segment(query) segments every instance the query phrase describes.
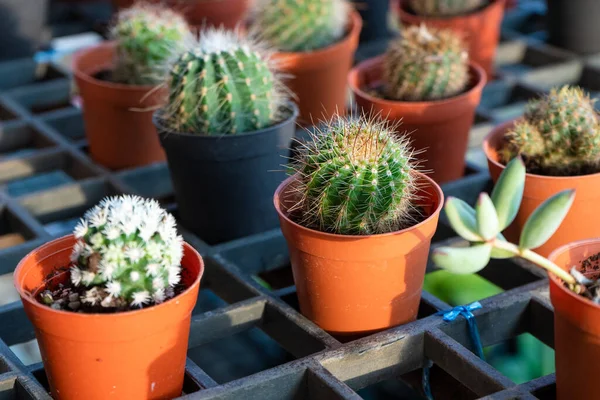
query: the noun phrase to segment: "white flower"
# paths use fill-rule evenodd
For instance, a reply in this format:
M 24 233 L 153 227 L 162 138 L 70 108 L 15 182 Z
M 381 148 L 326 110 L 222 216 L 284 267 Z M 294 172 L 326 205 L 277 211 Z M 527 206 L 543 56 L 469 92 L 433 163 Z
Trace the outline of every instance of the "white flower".
M 157 226 L 155 224 L 151 223 L 143 223 L 139 230 L 139 235 L 141 239 L 145 242 L 149 242 L 152 237 L 153 237 L 157 230 Z
M 124 254 L 121 246 L 114 244 L 110 244 L 106 249 L 103 255 L 104 260 L 108 261 L 109 262 L 113 262 L 118 263 L 124 259 Z
M 163 218 L 162 223 L 159 227 L 159 233 L 164 242 L 168 242 L 177 236 L 176 223 L 174 218 L 171 214 L 166 214 Z
M 150 299 L 150 294 L 146 291 L 141 291 L 133 293 L 131 304 L 133 306 L 141 306 L 145 303 L 147 303 Z
M 85 244 L 81 241 L 77 241 L 74 246 L 70 257 L 70 261 L 74 263 L 78 261 L 84 250 Z
M 88 224 L 86 220 L 82 218 L 74 229 L 74 234 L 75 238 L 80 239 L 84 237 L 87 234 L 88 230 Z
M 79 286 L 82 280 L 82 274 L 81 270 L 78 267 L 74 266 L 70 268 L 70 275 L 71 281 L 75 286 Z
M 94 305 L 98 302 L 102 300 L 97 288 L 93 286 L 93 288 L 85 292 L 85 295 L 83 299 L 84 302 Z
M 89 219 L 89 222 L 90 226 L 97 228 L 101 228 L 102 227 L 106 224 L 107 220 L 107 210 L 105 209 L 98 209 L 98 211 L 92 215 Z
M 103 236 L 100 232 L 96 232 L 90 239 L 90 243 L 91 243 L 93 248 L 96 249 L 98 249 L 102 247 L 104 240 L 104 238 Z
M 114 224 L 112 222 L 105 226 L 103 232 L 107 240 L 112 241 L 116 240 L 117 239 L 121 236 L 121 230 L 120 230 L 118 225 Z
M 138 227 L 138 225 L 134 222 L 129 219 L 130 220 L 125 220 L 120 223 L 121 230 L 128 236 L 131 235 L 137 231 Z
M 114 263 L 106 260 L 102 260 L 99 266 L 99 270 L 100 274 L 104 280 L 110 280 L 113 276 L 115 273 L 118 266 Z
M 82 276 L 81 279 L 83 283 L 87 286 L 89 286 L 95 278 L 96 276 L 96 274 L 92 272 L 88 271 L 83 271 L 81 272 Z
M 106 307 L 110 307 L 112 304 L 113 297 L 111 296 L 106 296 L 101 302 L 101 306 Z
M 130 274 L 130 280 L 133 282 L 137 282 L 140 278 L 140 273 L 137 271 L 132 271 Z
M 180 272 L 181 268 L 178 266 L 171 266 L 169 267 L 168 268 L 168 282 L 170 286 L 174 286 L 180 282 Z
M 125 252 L 126 257 L 133 263 L 137 263 L 143 256 L 144 258 L 144 252 L 142 248 L 138 245 L 135 243 L 129 243 Z
M 146 266 L 147 275 L 154 276 L 158 275 L 160 268 L 161 270 L 161 265 L 157 263 L 151 263 Z
M 153 299 L 155 303 L 162 303 L 165 299 L 165 293 L 164 289 L 157 289 L 153 294 Z
M 160 261 L 162 257 L 162 252 L 163 252 L 162 248 L 163 246 L 159 243 L 155 241 L 151 241 L 146 244 L 145 247 L 147 253 L 150 257 L 151 259 L 156 261 Z
M 109 294 L 111 296 L 116 297 L 120 295 L 122 288 L 120 283 L 116 281 L 111 281 L 106 284 L 106 290 Z
M 159 289 L 163 289 L 164 287 L 164 282 L 163 278 L 159 277 L 155 277 L 154 279 L 153 277 L 152 283 L 153 289 L 157 290 Z

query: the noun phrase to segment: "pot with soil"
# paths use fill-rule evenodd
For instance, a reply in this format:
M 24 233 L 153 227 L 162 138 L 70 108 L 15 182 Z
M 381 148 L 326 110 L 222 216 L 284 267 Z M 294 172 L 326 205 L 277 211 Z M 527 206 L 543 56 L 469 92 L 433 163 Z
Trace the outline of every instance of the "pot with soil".
M 533 100 L 528 104 L 524 117 L 503 124 L 495 128 L 486 138 L 483 145 L 492 179 L 496 181 L 507 162 L 518 154 L 522 156 L 528 169 L 523 200 L 517 216 L 513 224 L 506 229 L 505 234 L 509 240 L 516 240 L 518 234 L 533 211 L 546 198 L 566 189 L 576 189 L 577 195 L 573 206 L 559 229 L 544 245 L 537 249 L 538 253 L 547 256 L 555 249 L 570 242 L 599 236 L 600 215 L 592 211 L 600 201 L 600 127 L 593 103 L 579 88 L 562 87 L 561 89 L 553 89 L 550 94 L 538 100 Z
M 127 400 L 175 398 L 181 395 L 184 377 L 191 313 L 195 305 L 204 268 L 201 256 L 177 234 L 175 218 L 163 210 L 157 202 L 133 196 L 122 196 L 105 199 L 97 206 L 87 212 L 72 235 L 51 241 L 28 254 L 19 264 L 14 274 L 14 281 L 27 315 L 34 327 L 53 398 L 63 400 L 89 399 L 96 400 L 110 398 Z
M 183 225 L 210 244 L 226 241 L 277 228 L 277 217 L 271 202 L 273 191 L 285 177 L 282 165 L 289 154 L 289 147 L 295 132 L 296 106 L 288 100 L 268 55 L 262 51 L 260 46 L 232 31 L 209 29 L 201 32 L 199 41 L 192 49 L 181 54 L 173 64 L 169 81 L 170 99 L 167 105 L 156 113 L 154 120 L 159 132 L 161 143 L 166 152 L 180 217 Z
M 504 16 L 505 0 L 472 0 L 456 2 L 455 1 L 439 0 L 426 1 L 420 0 L 392 0 L 392 9 L 403 25 L 420 25 L 424 23 L 432 27 L 447 29 L 451 29 L 463 35 L 469 46 L 469 53 L 471 60 L 480 65 L 491 80 L 494 75 L 494 63 L 495 55 L 500 38 L 501 23 Z
M 431 177 L 439 184 L 461 178 L 464 174 L 468 137 L 486 80 L 485 74 L 479 66 L 469 61 L 464 43 L 459 36 L 449 30 L 429 29 L 423 25 L 403 30 L 401 38 L 391 43 L 385 55 L 362 62 L 350 71 L 348 80 L 358 106 L 361 110 L 377 112 L 388 119 L 402 122 L 402 128 L 407 130 L 415 148 L 423 151 L 419 155 L 425 169 L 432 172 Z
M 362 22 L 360 15 L 352 9 L 347 0 L 309 0 L 301 2 L 294 0 L 258 0 L 254 9 L 249 28 L 250 33 L 262 39 L 275 50 L 273 58 L 282 74 L 287 86 L 294 94 L 300 110 L 299 123 L 303 125 L 310 125 L 314 122 L 331 118 L 335 114 L 344 114 L 346 110 L 347 91 L 346 76 L 352 65 L 355 51 L 358 45 Z
M 274 202 L 288 247 L 301 313 L 332 335 L 350 336 L 367 334 L 415 320 L 418 309 L 431 239 L 435 231 L 443 202 L 443 192 L 433 180 L 416 171 L 407 141 L 396 136 L 393 127 L 384 121 L 373 118 L 348 119 L 337 117 L 329 122 L 322 132 L 314 134 L 292 164 L 296 173 L 281 184 L 275 193 Z
M 167 9 L 149 5 L 139 5 L 120 13 L 111 31 L 114 42 L 104 43 L 77 53 L 73 62 L 75 81 L 83 102 L 83 115 L 91 159 L 108 168 L 115 170 L 140 166 L 165 160 L 165 156 L 158 140 L 152 120 L 152 113 L 164 100 L 164 91 L 154 89 L 156 84 L 162 77 L 161 65 L 170 57 L 172 51 L 182 47 L 191 34 L 188 26 L 180 16 Z
M 547 27 L 549 34 L 549 43 L 562 48 L 575 52 L 583 54 L 591 54 L 600 52 L 600 44 L 597 38 L 600 37 L 600 26 L 597 19 L 600 15 L 600 2 L 593 0 L 547 0 Z

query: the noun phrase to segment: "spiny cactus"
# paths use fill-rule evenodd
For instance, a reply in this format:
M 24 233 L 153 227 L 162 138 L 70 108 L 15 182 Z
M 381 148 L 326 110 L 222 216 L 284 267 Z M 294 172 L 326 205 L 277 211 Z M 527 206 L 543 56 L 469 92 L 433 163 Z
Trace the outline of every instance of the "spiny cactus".
M 292 214 L 296 212 L 302 215 L 301 224 L 322 231 L 340 234 L 360 235 L 384 233 L 401 229 L 412 221 L 416 188 L 415 170 L 411 151 L 406 140 L 395 135 L 395 128 L 383 120 L 363 117 L 356 120 L 334 117 L 326 126 L 324 130 L 312 135 L 312 140 L 302 148 L 292 165 L 292 170 L 298 173 L 299 180 L 297 189 L 300 194 L 300 201 L 289 210 Z
M 167 126 L 176 131 L 195 134 L 233 134 L 253 131 L 270 126 L 281 118 L 282 107 L 286 104 L 288 96 L 283 86 L 278 79 L 276 70 L 260 45 L 233 32 L 210 28 L 201 33 L 199 42 L 192 48 L 179 55 L 172 64 L 169 82 L 170 90 L 169 103 L 166 107 L 163 117 Z
M 252 26 L 252 32 L 279 51 L 292 52 L 298 52 L 316 50 L 332 44 L 343 36 L 347 24 L 350 7 L 346 0 L 258 0 L 254 10 L 254 16 Z
M 190 28 L 182 16 L 167 8 L 148 3 L 138 3 L 130 8 L 120 11 L 111 29 L 111 36 L 116 42 L 116 64 L 114 74 L 114 81 L 136 85 L 148 85 L 157 83 L 163 79 L 161 67 L 173 52 L 183 48 L 186 41 L 191 39 Z
M 575 175 L 586 173 L 596 172 L 600 166 L 600 125 L 594 107 L 594 102 L 578 87 L 563 86 L 559 89 L 554 88 L 546 97 L 530 101 L 527 105 L 523 120 L 518 121 L 515 125 L 505 136 L 506 144 L 500 153 L 504 163 L 519 155 L 523 157 L 529 172 L 551 175 Z
M 410 0 L 409 2 L 412 10 L 418 15 L 439 17 L 454 16 L 468 13 L 477 9 L 488 3 L 488 0 Z
M 134 196 L 123 196 L 103 199 L 98 205 L 88 211 L 74 230 L 74 235 L 77 240 L 71 256 L 72 266 L 70 272 L 72 284 L 77 287 L 82 285 L 87 289 L 81 297 L 83 303 L 119 308 L 130 307 L 138 307 L 160 303 L 173 295 L 173 287 L 180 282 L 180 263 L 183 256 L 183 240 L 177 233 L 175 219 L 161 208 L 158 202 Z
M 385 84 L 385 93 L 387 97 L 396 100 L 420 101 L 441 99 L 453 96 L 463 92 L 469 81 L 468 54 L 464 43 L 460 36 L 449 30 L 439 30 L 422 25 L 409 27 L 403 30 L 401 38 L 391 43 L 384 57 L 383 75 Z

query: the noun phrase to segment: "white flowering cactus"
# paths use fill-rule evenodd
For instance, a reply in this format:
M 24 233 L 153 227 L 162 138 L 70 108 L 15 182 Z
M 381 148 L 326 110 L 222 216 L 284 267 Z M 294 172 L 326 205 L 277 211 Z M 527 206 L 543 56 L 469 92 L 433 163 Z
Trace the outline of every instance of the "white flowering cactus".
M 138 307 L 160 303 L 173 296 L 173 288 L 180 282 L 181 262 L 183 255 L 183 238 L 177 234 L 175 218 L 161 208 L 157 201 L 134 196 L 120 196 L 105 199 L 86 213 L 74 230 L 74 235 L 77 240 L 71 258 L 73 264 L 70 271 L 71 283 L 77 287 L 83 285 L 86 289 L 80 300 L 92 306 L 100 305 L 104 307 Z

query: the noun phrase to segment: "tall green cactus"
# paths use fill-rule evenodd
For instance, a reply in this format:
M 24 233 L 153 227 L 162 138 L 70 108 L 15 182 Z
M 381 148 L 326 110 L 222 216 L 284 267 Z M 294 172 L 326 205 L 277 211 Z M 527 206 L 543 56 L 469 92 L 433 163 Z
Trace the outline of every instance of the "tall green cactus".
M 289 210 L 301 215 L 303 225 L 326 232 L 354 235 L 375 234 L 394 231 L 406 226 L 411 220 L 415 190 L 415 173 L 411 151 L 406 140 L 395 135 L 395 126 L 390 126 L 385 120 L 361 118 L 356 120 L 335 117 L 322 132 L 313 135 L 312 139 L 296 157 L 292 166 L 299 176 L 299 202 Z
M 279 51 L 292 52 L 298 52 L 316 50 L 332 44 L 343 36 L 347 24 L 350 7 L 346 0 L 258 0 L 254 10 L 254 16 L 252 26 L 252 32 Z
M 420 101 L 442 99 L 456 95 L 463 91 L 469 82 L 468 54 L 465 44 L 459 35 L 449 30 L 440 30 L 422 25 L 409 27 L 403 30 L 402 37 L 391 43 L 385 55 L 383 73 L 386 94 L 389 98 L 397 100 Z
M 409 0 L 410 6 L 415 13 L 419 15 L 428 16 L 439 17 L 454 16 L 468 13 L 479 8 L 488 3 L 488 0 Z

